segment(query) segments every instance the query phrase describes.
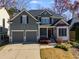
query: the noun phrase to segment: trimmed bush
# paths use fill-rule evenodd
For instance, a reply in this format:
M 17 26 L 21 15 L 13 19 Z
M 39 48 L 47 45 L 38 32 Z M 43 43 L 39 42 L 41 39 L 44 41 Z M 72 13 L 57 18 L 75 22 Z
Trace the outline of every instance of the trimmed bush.
M 59 48 L 64 50 L 67 51 L 68 51 L 68 48 L 66 46 L 62 45 L 56 45 L 55 48 Z

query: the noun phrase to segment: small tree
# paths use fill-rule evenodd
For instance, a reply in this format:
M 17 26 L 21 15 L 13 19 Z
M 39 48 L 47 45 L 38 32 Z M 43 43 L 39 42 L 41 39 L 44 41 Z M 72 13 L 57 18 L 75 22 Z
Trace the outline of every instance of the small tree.
M 13 15 L 16 11 L 16 9 L 12 8 L 11 8 L 7 10 L 10 16 L 14 16 Z

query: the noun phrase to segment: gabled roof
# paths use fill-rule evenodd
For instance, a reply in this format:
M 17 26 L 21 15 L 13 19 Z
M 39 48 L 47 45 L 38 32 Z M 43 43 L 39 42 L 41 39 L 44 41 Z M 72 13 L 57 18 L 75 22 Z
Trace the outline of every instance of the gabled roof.
M 53 25 L 56 25 L 60 23 L 60 22 L 64 22 L 64 24 L 69 25 L 65 20 L 62 19 L 60 20 Z
M 12 21 L 22 13 L 25 11 L 27 13 L 34 19 L 37 21 L 38 21 L 35 17 L 30 14 L 27 10 L 24 9 L 15 16 L 8 21 Z
M 28 12 L 34 16 L 38 16 L 39 15 L 45 11 L 46 11 L 53 16 L 59 17 L 63 17 L 61 16 L 58 14 L 57 14 L 51 10 L 43 9 L 40 10 L 29 10 Z
M 53 14 L 46 9 L 42 11 L 39 15 L 44 14 L 42 13 L 46 12 L 51 15 Z

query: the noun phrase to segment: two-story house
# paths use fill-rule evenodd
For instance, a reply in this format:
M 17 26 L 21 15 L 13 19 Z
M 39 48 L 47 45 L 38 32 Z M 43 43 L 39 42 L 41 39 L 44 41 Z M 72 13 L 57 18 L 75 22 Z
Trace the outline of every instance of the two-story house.
M 57 38 L 61 38 L 65 41 L 68 41 L 69 39 L 69 24 L 65 21 L 63 17 L 49 10 L 31 10 L 29 11 L 23 10 L 20 12 L 15 16 L 8 21 L 9 23 L 9 35 L 10 33 L 9 38 L 10 38 L 9 41 L 12 42 L 18 42 L 16 43 L 21 42 L 19 43 L 25 42 L 29 42 L 33 43 L 38 42 L 38 39 L 42 37 L 46 37 L 50 39 L 50 38 L 54 37 L 56 41 Z M 54 39 L 51 39 L 52 42 Z

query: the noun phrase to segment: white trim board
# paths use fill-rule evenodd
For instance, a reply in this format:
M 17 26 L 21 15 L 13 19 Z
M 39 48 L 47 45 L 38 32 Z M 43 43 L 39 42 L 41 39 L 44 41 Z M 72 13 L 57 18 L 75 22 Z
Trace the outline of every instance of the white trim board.
M 55 27 L 58 28 L 68 28 L 68 26 L 58 26 L 60 27 Z
M 11 32 L 23 32 L 25 30 L 11 30 Z
M 54 28 L 56 26 L 45 25 L 41 25 L 38 27 L 43 28 Z
M 26 32 L 35 31 L 39 31 L 37 30 L 26 30 Z
M 10 30 L 13 32 L 24 32 L 24 30 Z M 31 31 L 39 31 L 37 30 L 25 30 L 26 32 Z

